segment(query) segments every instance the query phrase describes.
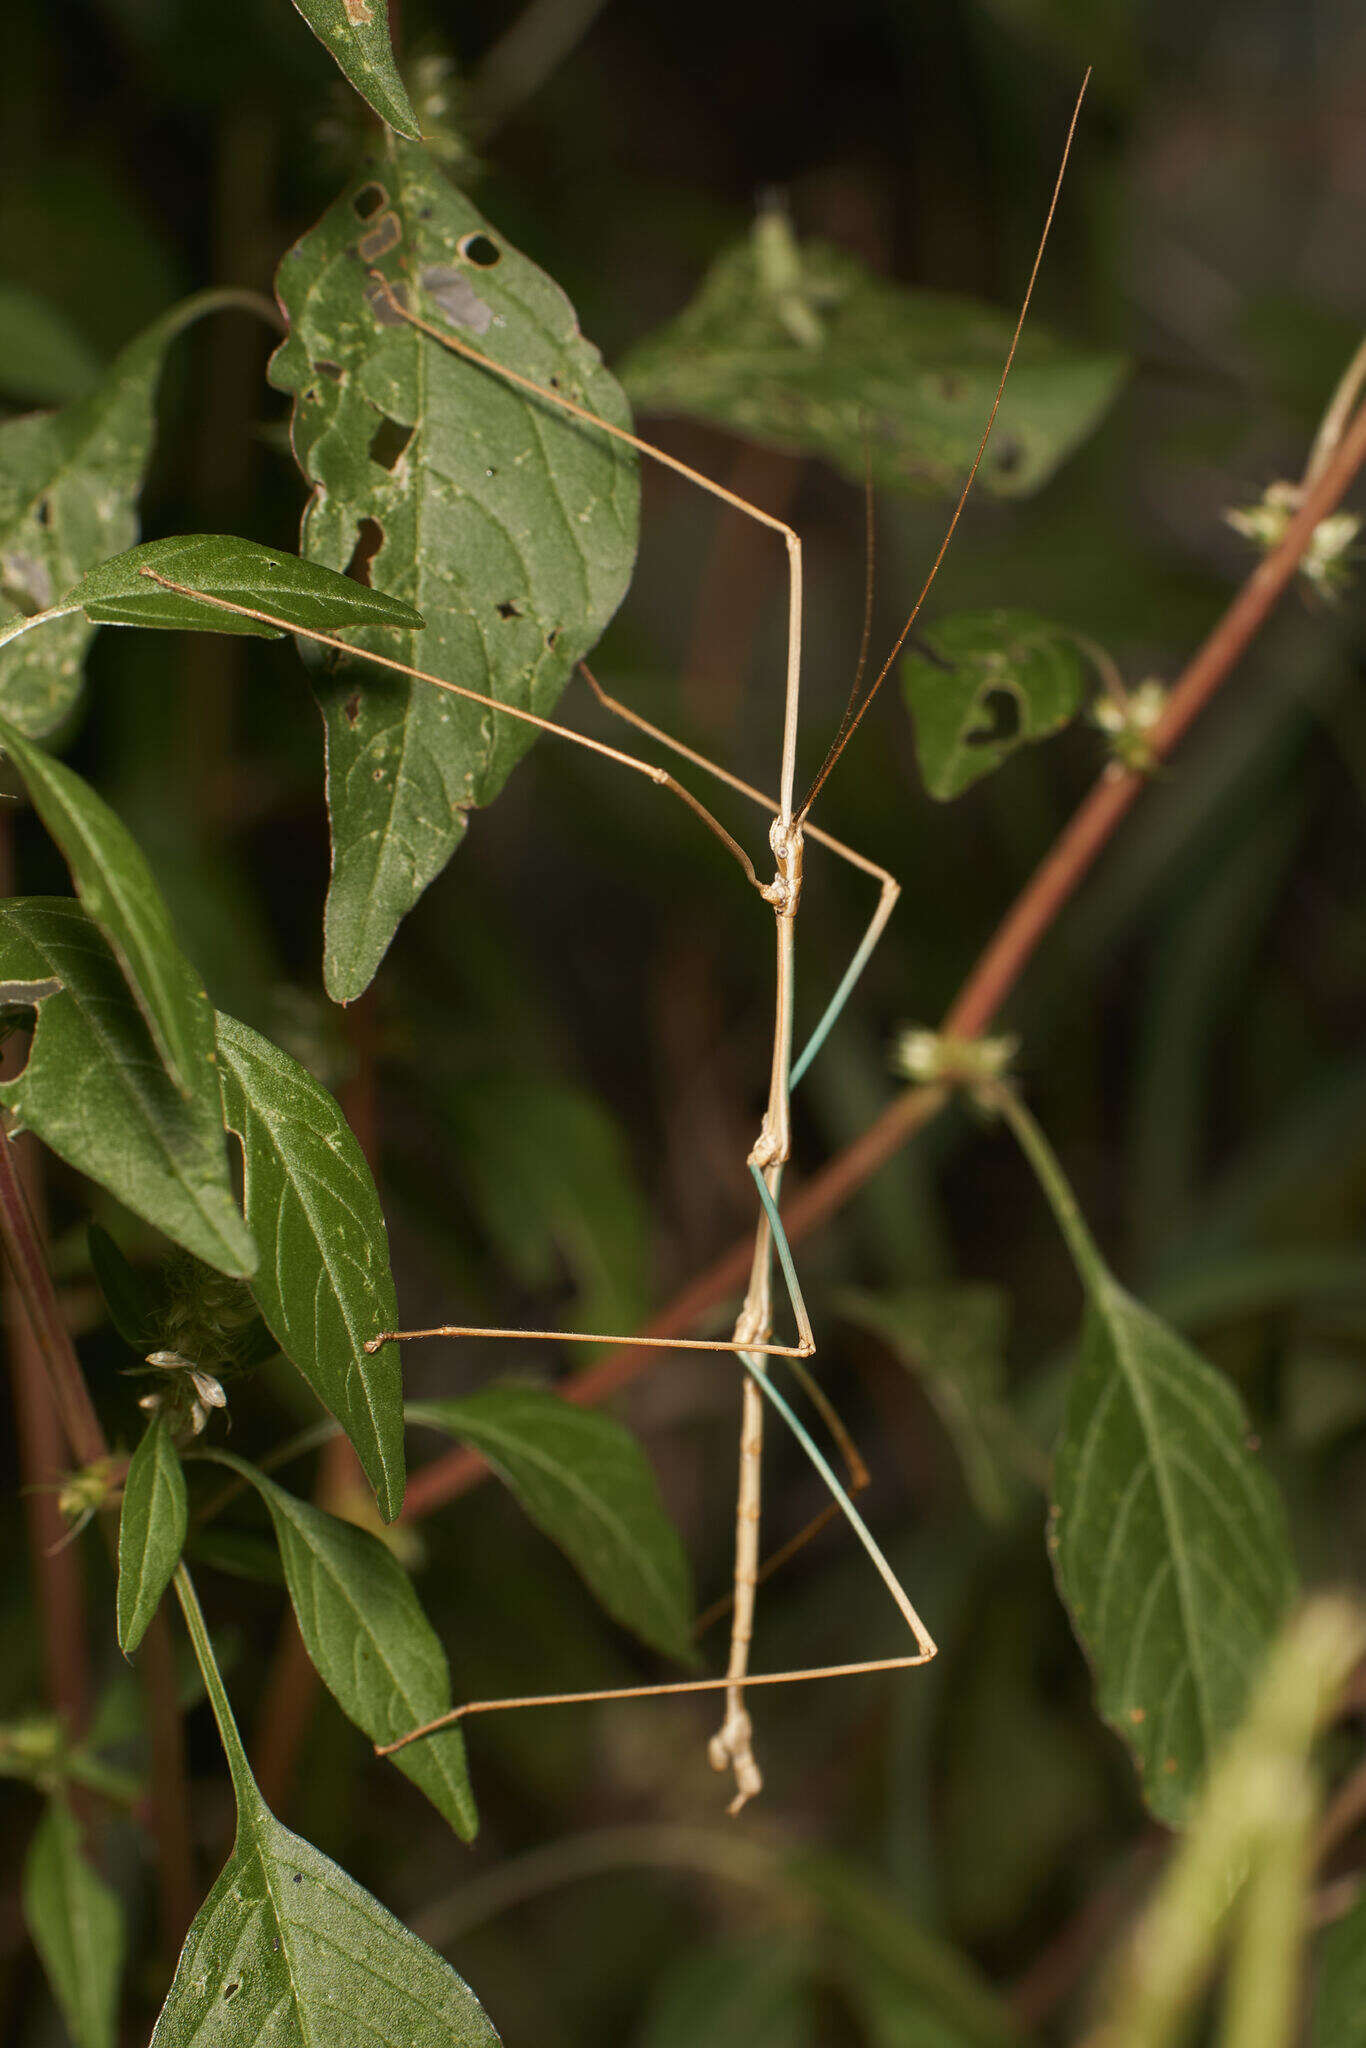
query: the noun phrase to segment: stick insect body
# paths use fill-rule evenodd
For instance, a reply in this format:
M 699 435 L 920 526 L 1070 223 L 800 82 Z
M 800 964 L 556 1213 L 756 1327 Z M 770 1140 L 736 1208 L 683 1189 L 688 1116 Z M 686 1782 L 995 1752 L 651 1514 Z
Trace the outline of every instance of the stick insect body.
M 749 1282 L 731 1338 L 630 1338 L 600 1333 L 495 1329 L 458 1324 L 377 1333 L 366 1346 L 432 1337 L 645 1344 L 661 1349 L 733 1353 L 744 1367 L 730 1649 L 725 1677 L 576 1693 L 470 1702 L 380 1748 L 387 1754 L 470 1714 L 524 1707 L 721 1690 L 725 1695 L 724 1718 L 708 1749 L 714 1769 L 734 1774 L 733 1814 L 761 1789 L 745 1687 L 910 1668 L 933 1658 L 936 1645 L 850 1497 L 867 1475 L 831 1409 L 802 1367 L 817 1348 L 778 1207 L 783 1169 L 791 1150 L 790 1096 L 829 1034 L 888 922 L 900 888 L 886 868 L 808 822 L 812 805 L 896 659 L 947 551 L 987 444 L 1026 318 L 1080 110 L 1079 94 L 1034 264 L 986 428 L 936 557 L 903 630 L 871 686 L 860 695 L 860 678 L 814 782 L 800 805 L 795 800 L 801 671 L 802 549 L 794 529 L 666 452 L 491 358 L 452 332 L 413 313 L 378 272 L 372 272 L 371 303 L 484 370 L 662 464 L 770 530 L 784 542 L 788 577 L 788 646 L 778 794 L 776 801 L 666 733 L 608 694 L 584 668 L 597 702 L 653 741 L 769 811 L 773 880 L 763 882 L 747 852 L 696 796 L 664 768 L 557 723 L 324 633 L 287 626 L 324 646 L 394 671 L 564 738 L 647 778 L 685 803 L 726 846 L 774 915 L 776 947 L 775 1008 L 768 1096 L 757 1139 L 747 1158 L 760 1206 Z M 796 1436 L 878 1571 L 914 1640 L 914 1649 L 894 1658 L 752 1675 L 749 1660 L 758 1579 L 763 1428 L 766 1403 Z M 876 881 L 878 900 L 848 967 L 806 1044 L 792 1057 L 796 931 L 807 838 Z M 842 1484 L 769 1372 L 768 1359 L 787 1359 L 846 1453 L 851 1488 Z M 775 1251 L 796 1326 L 795 1342 L 775 1342 L 772 1265 Z M 285 626 L 268 612 L 217 598 L 143 570 L 169 590 L 269 624 Z

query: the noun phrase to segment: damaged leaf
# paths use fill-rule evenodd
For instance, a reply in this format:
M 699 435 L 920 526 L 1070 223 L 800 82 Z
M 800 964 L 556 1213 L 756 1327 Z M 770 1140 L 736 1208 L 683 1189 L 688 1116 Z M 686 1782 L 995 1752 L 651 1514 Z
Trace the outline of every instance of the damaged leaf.
M 930 795 L 942 801 L 955 797 L 999 765 L 1020 746 L 1047 736 L 1063 727 L 1080 708 L 1086 675 L 1077 643 L 1063 629 L 1023 611 L 998 609 L 954 616 L 925 631 L 901 663 L 902 692 L 914 719 L 918 761 Z
M 371 173 L 363 173 L 283 261 L 277 285 L 292 331 L 271 365 L 274 383 L 294 396 L 293 450 L 314 491 L 304 521 L 302 552 L 335 571 L 362 565 L 371 585 L 417 606 L 427 631 L 360 640 L 449 681 L 542 715 L 551 712 L 577 660 L 593 646 L 625 593 L 635 557 L 638 489 L 634 454 L 605 435 L 452 353 L 407 324 L 369 274 L 375 269 L 421 318 L 610 420 L 629 425 L 628 408 L 557 286 L 493 230 L 416 144 L 397 143 Z M 433 689 L 341 659 L 315 676 L 326 727 L 333 870 L 325 921 L 325 977 L 334 1000 L 350 1001 L 368 985 L 400 921 L 459 844 L 470 808 L 492 801 L 534 736 L 534 729 Z
M 905 288 L 877 277 L 852 255 L 823 242 L 794 243 L 785 224 L 766 213 L 748 238 L 720 254 L 688 308 L 632 352 L 620 371 L 627 394 L 641 410 L 700 418 L 768 445 L 826 458 L 861 486 L 867 460 L 875 483 L 894 488 L 956 493 L 963 484 L 990 412 L 1015 323 L 1012 315 L 977 300 Z M 976 484 L 991 495 L 1014 498 L 1036 491 L 1104 416 L 1126 374 L 1123 357 L 1072 349 L 1031 321 L 1023 335 Z

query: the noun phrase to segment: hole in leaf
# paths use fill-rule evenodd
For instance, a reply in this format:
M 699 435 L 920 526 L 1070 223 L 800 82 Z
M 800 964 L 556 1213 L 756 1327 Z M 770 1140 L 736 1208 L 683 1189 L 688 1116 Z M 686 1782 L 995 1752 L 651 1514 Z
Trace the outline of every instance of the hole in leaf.
M 499 603 L 496 608 L 499 616 L 506 621 L 521 617 L 522 615 L 517 605 L 510 600 Z
M 977 722 L 964 738 L 968 746 L 993 746 L 1018 740 L 1021 730 L 1020 703 L 1014 692 L 1003 688 L 991 688 L 986 691 L 979 701 Z
M 383 545 L 385 538 L 384 530 L 378 521 L 367 516 L 360 521 L 354 550 L 345 572 L 348 577 L 366 586 L 370 586 L 370 565 Z
M 553 649 L 558 641 L 559 635 L 559 629 L 557 628 L 549 631 L 546 636 L 546 645 L 548 649 Z
M 370 459 L 386 470 L 392 471 L 406 450 L 415 431 L 413 427 L 406 427 L 386 416 L 375 432 L 369 444 Z
M 223 2002 L 229 2002 L 240 1988 L 240 1982 L 236 1980 L 225 1985 L 223 1993 Z
M 319 359 L 314 366 L 319 373 L 334 381 L 339 381 L 343 375 L 342 367 L 337 363 L 329 359 Z
M 502 251 L 489 236 L 480 232 L 474 232 L 462 238 L 458 245 L 458 253 L 467 261 L 480 268 L 491 268 L 501 260 Z
M 388 204 L 389 195 L 384 187 L 376 181 L 362 187 L 355 195 L 352 202 L 354 211 L 360 219 L 365 220 L 370 218 Z
M 997 443 L 994 460 L 997 471 L 1003 474 L 1009 474 L 1019 469 L 1023 458 L 1024 451 L 1019 441 L 1010 436 L 1006 436 Z
M 292 1873 L 292 1882 L 296 1885 L 300 1885 L 302 1882 L 302 1875 L 298 1872 Z

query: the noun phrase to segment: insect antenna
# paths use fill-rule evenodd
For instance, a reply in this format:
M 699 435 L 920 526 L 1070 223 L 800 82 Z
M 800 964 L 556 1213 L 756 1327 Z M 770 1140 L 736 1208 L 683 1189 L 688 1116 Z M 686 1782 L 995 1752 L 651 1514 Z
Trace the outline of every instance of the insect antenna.
M 990 412 L 967 477 L 931 567 L 907 619 L 890 652 L 870 687 L 857 704 L 858 678 L 843 718 L 818 772 L 797 813 L 797 824 L 804 823 L 819 793 L 873 701 L 906 642 L 947 553 L 985 453 L 1023 331 L 1059 199 L 1075 133 L 1091 73 L 1088 66 L 1074 105 L 1050 202 L 1023 299 Z

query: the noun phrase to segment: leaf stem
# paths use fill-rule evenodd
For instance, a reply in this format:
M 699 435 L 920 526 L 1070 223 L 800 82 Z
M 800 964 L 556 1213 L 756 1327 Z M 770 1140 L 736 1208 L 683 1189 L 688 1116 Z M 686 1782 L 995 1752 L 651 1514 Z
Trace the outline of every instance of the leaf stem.
M 999 1113 L 1010 1127 L 1028 1161 L 1049 1204 L 1088 1293 L 1100 1293 L 1110 1282 L 1109 1273 L 1056 1155 L 1031 1111 L 1027 1108 L 1016 1088 L 1006 1082 L 980 1085 L 973 1093 L 984 1106 Z
M 191 1575 L 183 1560 L 176 1567 L 173 1583 L 218 1729 L 238 1804 L 240 1814 L 254 1806 L 260 1799 L 220 1672 Z
M 58 619 L 76 613 L 81 608 L 71 604 L 58 604 L 16 619 L 0 630 L 0 650 L 11 644 L 26 633 Z

